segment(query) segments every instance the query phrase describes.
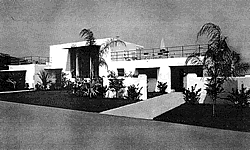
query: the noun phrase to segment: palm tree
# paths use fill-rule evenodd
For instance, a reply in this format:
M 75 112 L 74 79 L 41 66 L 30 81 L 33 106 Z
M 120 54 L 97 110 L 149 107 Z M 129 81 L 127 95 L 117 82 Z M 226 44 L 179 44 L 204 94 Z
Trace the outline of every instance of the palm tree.
M 249 64 L 247 63 L 242 63 L 241 60 L 240 55 L 234 51 L 231 50 L 228 45 L 226 41 L 227 37 L 223 36 L 221 30 L 219 26 L 212 23 L 205 23 L 197 34 L 197 42 L 199 38 L 199 37 L 205 35 L 207 35 L 208 41 L 209 46 L 203 57 L 199 57 L 201 55 L 196 52 L 195 52 L 189 56 L 186 60 L 187 65 L 189 61 L 193 64 L 202 65 L 206 75 L 212 78 L 208 79 L 207 89 L 206 87 L 207 93 L 209 95 L 210 95 L 213 101 L 213 117 L 215 114 L 215 106 L 218 95 L 220 93 L 223 91 L 222 85 L 224 81 L 233 76 L 236 76 L 246 72 L 249 68 Z
M 126 46 L 126 43 L 123 41 L 119 39 L 110 38 L 112 39 L 108 39 L 105 43 L 102 44 L 100 49 L 99 52 L 99 66 L 106 66 L 104 67 L 108 68 L 108 66 L 104 58 L 103 57 L 106 53 L 107 55 L 108 50 L 110 47 L 114 47 L 118 44 L 120 44 Z M 88 42 L 86 44 L 87 46 L 96 45 L 96 43 L 93 32 L 89 29 L 82 29 L 79 34 L 82 38 Z

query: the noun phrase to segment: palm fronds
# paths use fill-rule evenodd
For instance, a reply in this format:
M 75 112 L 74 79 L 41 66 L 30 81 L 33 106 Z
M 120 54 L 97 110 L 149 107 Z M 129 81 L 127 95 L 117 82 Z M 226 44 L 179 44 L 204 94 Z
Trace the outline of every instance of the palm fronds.
M 126 47 L 126 43 L 123 41 L 119 39 L 118 39 L 110 38 L 112 39 L 108 39 L 105 43 L 103 43 L 100 49 L 100 56 L 102 56 L 108 52 L 108 51 L 111 47 L 115 47 L 119 44 L 120 44 Z
M 221 30 L 219 26 L 212 23 L 208 23 L 204 24 L 200 30 L 197 35 L 197 41 L 199 37 L 204 35 L 208 35 L 207 36 L 209 39 L 209 43 L 212 44 L 219 42 L 219 41 L 221 38 Z
M 95 40 L 93 32 L 89 29 L 82 29 L 79 34 L 81 37 L 81 38 L 85 38 L 83 39 L 87 41 L 87 43 L 85 44 L 90 45 L 94 45 L 95 44 Z
M 101 66 L 103 66 L 107 68 L 108 70 L 108 65 L 104 58 L 100 57 L 99 58 L 99 66 L 103 67 Z

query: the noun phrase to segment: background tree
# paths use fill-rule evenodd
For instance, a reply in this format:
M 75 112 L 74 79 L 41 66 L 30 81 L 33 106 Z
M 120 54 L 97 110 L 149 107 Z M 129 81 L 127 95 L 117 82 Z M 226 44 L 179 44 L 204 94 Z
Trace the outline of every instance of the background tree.
M 201 28 L 197 34 L 197 42 L 200 36 L 206 35 L 208 39 L 208 50 L 205 52 L 203 57 L 201 57 L 199 53 L 195 52 L 189 56 L 186 60 L 187 65 L 189 61 L 193 64 L 202 65 L 205 72 L 205 75 L 209 77 L 206 90 L 207 90 L 207 94 L 212 98 L 213 104 L 213 117 L 215 114 L 215 106 L 218 96 L 223 90 L 222 83 L 223 85 L 224 81 L 233 76 L 238 76 L 236 75 L 244 74 L 249 68 L 249 64 L 247 63 L 242 63 L 241 60 L 240 55 L 236 52 L 231 50 L 228 46 L 226 41 L 227 37 L 223 36 L 221 30 L 219 26 L 212 23 L 205 23 Z

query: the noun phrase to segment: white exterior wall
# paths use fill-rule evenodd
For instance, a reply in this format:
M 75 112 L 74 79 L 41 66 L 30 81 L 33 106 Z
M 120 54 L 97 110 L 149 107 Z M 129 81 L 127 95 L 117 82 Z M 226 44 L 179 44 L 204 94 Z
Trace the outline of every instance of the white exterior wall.
M 69 56 L 68 49 L 64 49 L 67 48 L 84 46 L 86 45 L 86 41 L 81 41 L 83 42 L 76 42 L 63 44 L 53 45 L 50 46 L 50 64 L 52 68 L 60 68 L 64 69 L 61 71 L 64 72 L 69 75 L 68 78 L 71 78 L 69 67 L 70 64 L 69 59 L 70 61 Z M 124 45 L 119 45 L 111 49 L 107 50 L 107 54 L 103 57 L 106 61 L 108 65 L 109 65 L 115 62 L 112 62 L 111 59 L 111 51 L 116 51 L 131 50 L 135 50 L 139 48 L 142 48 L 142 46 L 127 42 L 124 43 L 126 43 L 126 47 L 122 46 Z M 99 73 L 102 78 L 102 76 L 106 76 L 108 75 L 107 70 L 111 70 L 109 68 L 101 67 L 99 69 Z M 105 43 L 106 41 L 110 39 L 111 38 L 106 38 L 104 39 L 97 39 L 96 41 L 96 45 L 101 45 Z
M 167 92 L 171 92 L 171 73 L 170 66 L 184 66 L 186 58 L 182 57 L 184 58 L 175 58 L 157 59 L 149 59 L 143 60 L 125 61 L 112 61 L 109 65 L 109 69 L 114 71 L 117 72 L 117 68 L 124 68 L 125 72 L 125 73 L 129 73 L 130 71 L 135 72 L 135 69 L 138 68 L 155 68 L 159 67 L 158 75 L 157 77 L 157 81 L 163 82 L 167 82 L 168 84 Z M 157 92 L 157 87 L 155 89 Z
M 32 64 L 27 64 L 25 65 L 9 65 L 9 69 L 10 71 L 14 70 L 12 71 L 22 70 L 26 70 L 26 77 L 25 82 L 29 84 L 29 88 L 35 88 L 35 84 L 39 81 L 40 81 L 39 77 L 36 74 L 40 72 L 40 70 L 45 69 L 43 68 L 50 66 L 48 65 Z
M 191 91 L 191 86 L 195 86 L 193 85 L 197 84 L 196 90 L 200 88 L 202 89 L 201 92 L 201 96 L 200 103 L 212 103 L 212 102 L 211 98 L 206 95 L 206 89 L 205 91 L 207 80 L 208 77 L 201 78 L 203 77 L 197 77 L 197 75 L 195 74 L 188 74 L 187 77 L 187 87 L 185 88 L 189 88 Z M 225 98 L 230 93 L 228 92 L 232 92 L 232 88 L 240 90 L 241 88 L 241 86 L 243 83 L 245 88 L 250 89 L 250 77 L 235 77 L 237 78 L 232 78 L 232 79 L 227 81 L 223 84 L 224 92 L 220 94 L 219 93 L 219 97 Z M 216 103 L 219 104 L 230 104 L 230 102 L 226 100 L 220 99 L 218 99 Z
M 145 100 L 147 99 L 147 76 L 143 74 L 141 75 L 139 75 L 138 78 L 129 77 L 125 77 L 122 79 L 124 79 L 123 83 L 125 84 L 123 85 L 127 87 L 133 84 L 136 86 L 137 86 L 137 84 L 140 89 L 142 86 L 141 94 L 142 94 L 140 98 L 140 99 Z M 109 86 L 109 82 L 108 78 L 103 78 L 103 85 Z

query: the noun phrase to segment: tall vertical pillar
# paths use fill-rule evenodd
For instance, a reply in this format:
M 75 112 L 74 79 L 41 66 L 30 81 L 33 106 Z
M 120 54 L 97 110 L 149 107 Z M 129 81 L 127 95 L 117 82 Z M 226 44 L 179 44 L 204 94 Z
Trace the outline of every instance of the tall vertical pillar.
M 80 77 L 79 76 L 79 53 L 77 49 L 76 50 L 76 78 Z

